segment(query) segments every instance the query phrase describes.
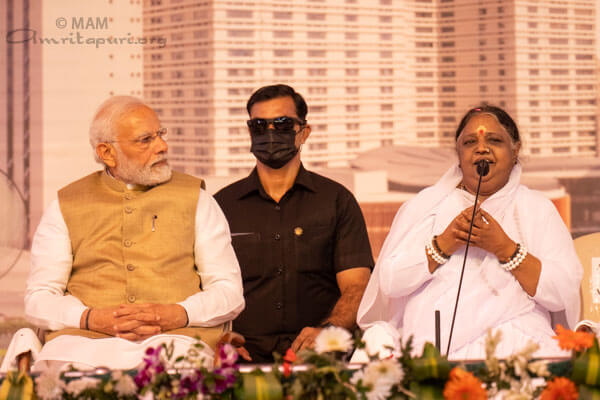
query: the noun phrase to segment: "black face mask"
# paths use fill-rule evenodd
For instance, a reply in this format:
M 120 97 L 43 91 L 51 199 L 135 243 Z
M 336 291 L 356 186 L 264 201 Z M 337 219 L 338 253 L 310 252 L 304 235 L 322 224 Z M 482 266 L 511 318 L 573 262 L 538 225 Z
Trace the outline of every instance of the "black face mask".
M 295 145 L 296 132 L 292 130 L 288 132 L 280 132 L 268 129 L 265 133 L 251 136 L 251 151 L 259 161 L 273 169 L 279 169 L 285 165 L 299 152 Z

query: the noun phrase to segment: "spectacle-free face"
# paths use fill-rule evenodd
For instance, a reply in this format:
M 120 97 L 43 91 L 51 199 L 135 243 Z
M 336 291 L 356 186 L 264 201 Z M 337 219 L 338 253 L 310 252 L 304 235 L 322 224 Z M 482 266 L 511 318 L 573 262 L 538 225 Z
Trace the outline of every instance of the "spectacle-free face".
M 463 173 L 463 183 L 470 192 L 475 193 L 479 177 L 475 163 L 483 159 L 489 162 L 490 170 L 488 174 L 482 178 L 481 189 L 480 193 L 485 196 L 489 196 L 498 191 L 507 183 L 518 156 L 520 148 L 520 142 L 514 142 L 509 134 L 493 114 L 485 113 L 474 115 L 465 126 L 457 141 L 457 150 L 460 166 Z

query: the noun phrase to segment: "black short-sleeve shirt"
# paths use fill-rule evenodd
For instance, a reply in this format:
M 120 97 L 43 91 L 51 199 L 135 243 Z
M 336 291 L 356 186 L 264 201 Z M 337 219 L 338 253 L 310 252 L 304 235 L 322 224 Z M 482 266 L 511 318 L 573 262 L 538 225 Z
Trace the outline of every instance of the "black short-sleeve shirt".
M 226 187 L 214 196 L 228 219 L 234 248 L 240 264 L 243 279 L 246 307 L 233 324 L 233 329 L 246 337 L 246 346 L 255 362 L 271 362 L 273 350 L 283 355 L 303 327 L 319 325 L 329 314 L 341 295 L 336 280 L 336 272 L 356 267 L 373 267 L 373 260 L 363 215 L 353 195 L 338 183 L 301 167 L 291 189 L 277 202 L 267 195 L 260 182 L 256 168 L 249 176 Z

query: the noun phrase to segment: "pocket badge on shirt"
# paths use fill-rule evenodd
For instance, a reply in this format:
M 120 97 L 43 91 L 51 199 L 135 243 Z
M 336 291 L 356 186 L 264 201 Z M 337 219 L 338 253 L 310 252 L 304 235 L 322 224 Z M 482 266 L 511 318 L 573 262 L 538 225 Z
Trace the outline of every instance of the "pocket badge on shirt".
M 303 229 L 301 227 L 298 227 L 294 228 L 294 234 L 297 236 L 301 236 L 303 233 Z

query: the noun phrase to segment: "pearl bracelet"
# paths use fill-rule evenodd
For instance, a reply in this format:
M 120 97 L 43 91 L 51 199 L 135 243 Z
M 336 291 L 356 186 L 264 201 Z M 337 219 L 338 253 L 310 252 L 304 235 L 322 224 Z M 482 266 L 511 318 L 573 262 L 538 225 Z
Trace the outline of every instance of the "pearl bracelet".
M 522 263 L 526 256 L 527 256 L 528 252 L 525 246 L 518 243 L 516 252 L 511 257 L 507 262 L 500 264 L 504 269 L 509 272 L 515 269 Z
M 426 242 L 426 253 L 436 262 L 441 265 L 445 263 L 450 259 L 443 256 L 437 251 L 433 241 L 433 237 L 427 244 Z

